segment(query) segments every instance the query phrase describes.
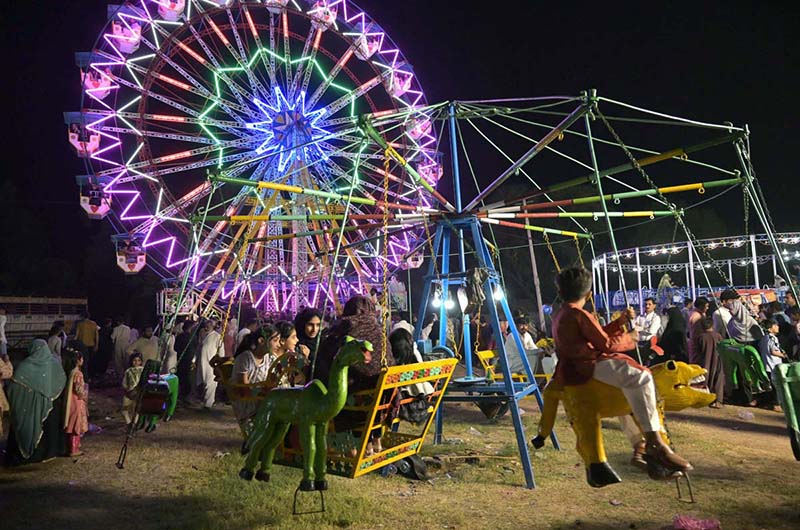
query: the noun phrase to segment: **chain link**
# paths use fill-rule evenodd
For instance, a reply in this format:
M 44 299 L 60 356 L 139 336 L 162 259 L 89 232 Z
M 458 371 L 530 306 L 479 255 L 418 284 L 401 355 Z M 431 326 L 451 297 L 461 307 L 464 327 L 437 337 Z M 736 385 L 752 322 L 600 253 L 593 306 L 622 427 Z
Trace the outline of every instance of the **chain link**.
M 384 328 L 382 336 L 381 367 L 385 369 L 387 365 L 388 331 L 388 326 L 391 321 L 388 287 L 388 246 L 389 242 L 388 233 L 388 227 L 389 213 L 387 204 L 388 200 L 389 177 L 390 163 L 390 150 L 388 147 L 384 154 L 383 213 L 383 226 L 384 244 L 382 266 L 383 281 L 382 290 L 382 319 L 381 323 Z

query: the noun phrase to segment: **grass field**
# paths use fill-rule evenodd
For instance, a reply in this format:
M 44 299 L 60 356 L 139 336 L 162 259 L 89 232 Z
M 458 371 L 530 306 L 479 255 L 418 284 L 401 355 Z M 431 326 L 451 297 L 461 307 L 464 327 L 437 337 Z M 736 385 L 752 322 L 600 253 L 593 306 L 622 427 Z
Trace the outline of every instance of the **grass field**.
M 122 440 L 122 425 L 116 408 L 117 396 L 95 392 L 90 407 L 93 421 L 105 431 L 84 438 L 85 456 L 0 471 L 0 527 L 4 529 L 201 529 L 246 530 L 263 528 L 364 529 L 525 529 L 529 528 L 576 529 L 669 529 L 676 513 L 721 520 L 723 529 L 800 529 L 800 463 L 793 459 L 782 414 L 754 409 L 752 421 L 739 418 L 740 407 L 686 411 L 670 415 L 670 429 L 679 450 L 697 467 L 692 476 L 697 503 L 678 502 L 674 483 L 654 482 L 628 464 L 629 448 L 615 421 L 607 422 L 604 432 L 610 461 L 623 478 L 624 483 L 598 490 L 588 487 L 574 444 L 574 436 L 561 415 L 556 428 L 564 450 L 556 451 L 549 446 L 533 455 L 537 489 L 525 489 L 510 417 L 490 422 L 472 405 L 447 405 L 444 438 L 451 443 L 433 446 L 428 439 L 422 454 L 443 456 L 444 467 L 433 471 L 432 481 L 411 481 L 398 475 L 385 478 L 373 474 L 353 480 L 330 476 L 331 488 L 326 494 L 327 512 L 292 517 L 292 498 L 301 474 L 296 468 L 275 467 L 271 483 L 245 482 L 236 477 L 241 464 L 238 430 L 230 410 L 224 407 L 209 413 L 180 408 L 176 419 L 151 434 L 140 434 L 133 442 L 124 471 L 114 467 Z M 539 418 L 534 403 L 526 401 L 524 421 L 529 439 Z M 301 509 L 313 508 L 316 494 L 303 494 L 299 502 Z

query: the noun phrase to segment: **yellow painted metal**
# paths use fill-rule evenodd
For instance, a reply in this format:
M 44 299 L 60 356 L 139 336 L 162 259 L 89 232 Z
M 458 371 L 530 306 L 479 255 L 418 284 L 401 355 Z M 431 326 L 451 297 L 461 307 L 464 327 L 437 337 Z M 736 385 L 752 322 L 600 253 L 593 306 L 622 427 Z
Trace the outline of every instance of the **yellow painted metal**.
M 361 429 L 360 444 L 355 455 L 351 456 L 329 450 L 328 457 L 329 473 L 355 478 L 417 453 L 421 448 L 452 376 L 457 358 L 446 359 L 389 367 L 383 370 L 375 388 L 356 393 L 352 396 L 357 400 L 367 401 L 360 405 L 347 404 L 343 410 L 366 413 L 367 419 Z M 390 397 L 407 385 L 428 382 L 432 384 L 435 390 L 429 397 L 428 417 L 423 427 L 413 433 L 386 431 L 382 437 L 383 450 L 367 456 L 367 447 L 370 432 L 387 427 L 380 421 L 379 413 L 392 406 L 392 399 L 384 400 L 384 396 Z M 298 465 L 302 463 L 300 447 L 283 447 L 279 463 Z M 429 375 L 423 375 L 427 371 Z

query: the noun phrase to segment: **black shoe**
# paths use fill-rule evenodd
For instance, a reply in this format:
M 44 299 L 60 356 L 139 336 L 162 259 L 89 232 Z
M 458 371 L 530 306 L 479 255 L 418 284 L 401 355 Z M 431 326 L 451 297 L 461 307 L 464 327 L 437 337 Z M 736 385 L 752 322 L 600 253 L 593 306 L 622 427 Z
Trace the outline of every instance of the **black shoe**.
M 239 473 L 239 477 L 244 480 L 248 481 L 252 481 L 254 474 L 253 472 L 245 468 L 242 468 Z
M 150 433 L 156 430 L 157 426 L 157 424 L 155 423 L 151 423 L 145 428 L 145 432 L 148 433 Z
M 248 454 L 250 450 L 249 445 L 248 447 L 247 441 L 244 441 L 241 446 L 240 449 L 240 454 L 244 456 Z
M 546 438 L 539 435 L 530 440 L 532 445 L 535 449 L 540 449 L 544 447 L 546 440 Z
M 326 480 L 315 480 L 314 483 L 314 489 L 318 491 L 324 491 L 328 490 L 328 481 Z
M 300 491 L 314 491 L 314 485 L 312 481 L 310 480 L 303 479 L 300 483 L 299 488 Z
M 591 487 L 598 488 L 604 487 L 613 484 L 620 483 L 622 480 L 608 463 L 609 462 L 602 462 L 600 463 L 594 463 L 590 464 L 586 471 L 587 482 Z
M 270 478 L 270 474 L 265 472 L 261 470 L 258 470 L 255 475 L 255 479 L 262 482 L 269 482 Z

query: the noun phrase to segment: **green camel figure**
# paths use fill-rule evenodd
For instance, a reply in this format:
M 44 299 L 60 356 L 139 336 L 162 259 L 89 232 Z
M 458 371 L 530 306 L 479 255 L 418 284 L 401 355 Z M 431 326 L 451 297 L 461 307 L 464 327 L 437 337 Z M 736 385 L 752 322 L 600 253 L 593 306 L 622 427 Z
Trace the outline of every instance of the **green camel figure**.
M 270 391 L 259 406 L 254 424 L 254 429 L 248 440 L 249 453 L 239 475 L 243 480 L 253 480 L 256 463 L 260 462 L 260 469 L 255 475 L 256 480 L 269 481 L 275 450 L 284 438 L 292 424 L 298 424 L 304 461 L 303 476 L 300 486 L 301 491 L 326 490 L 329 484 L 325 481 L 327 453 L 326 437 L 328 422 L 342 410 L 346 401 L 348 388 L 348 370 L 351 365 L 370 362 L 373 346 L 370 342 L 357 340 L 347 336 L 347 341 L 337 354 L 332 364 L 327 387 L 317 378 L 300 388 L 279 388 Z

